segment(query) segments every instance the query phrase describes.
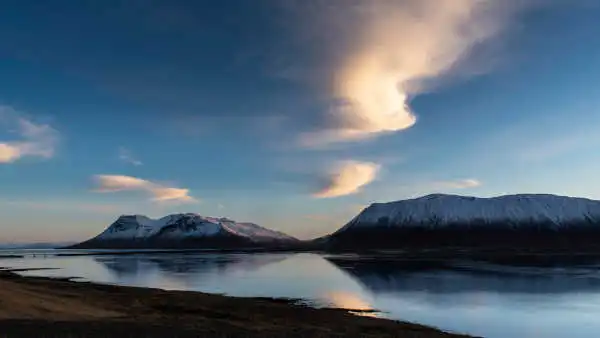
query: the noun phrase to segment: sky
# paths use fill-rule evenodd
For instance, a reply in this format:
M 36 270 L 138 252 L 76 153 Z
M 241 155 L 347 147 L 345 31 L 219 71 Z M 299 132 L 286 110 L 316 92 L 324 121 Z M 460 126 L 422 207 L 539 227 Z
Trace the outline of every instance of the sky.
M 100 232 L 121 214 L 144 214 L 154 218 L 182 211 L 252 222 L 305 239 L 324 235 L 338 229 L 369 204 L 442 193 L 484 197 L 520 193 L 547 193 L 600 199 L 600 49 L 600 4 L 585 0 L 278 0 L 178 1 L 154 0 L 58 1 L 8 0 L 0 4 L 0 242 L 81 241 Z

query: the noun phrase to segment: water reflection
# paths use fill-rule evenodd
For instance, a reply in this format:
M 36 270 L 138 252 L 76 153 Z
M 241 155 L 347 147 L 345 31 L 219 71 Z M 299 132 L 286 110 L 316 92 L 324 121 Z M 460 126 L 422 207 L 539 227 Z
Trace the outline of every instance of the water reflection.
M 556 269 L 527 267 L 513 267 L 471 262 L 418 262 L 379 258 L 361 259 L 350 259 L 343 257 L 328 257 L 330 262 L 359 282 L 373 293 L 386 293 L 418 291 L 441 294 L 475 292 L 515 293 L 530 294 L 554 294 L 592 292 L 600 292 L 600 276 L 598 268 L 594 266 Z
M 281 255 L 259 254 L 252 255 L 240 254 L 232 254 L 228 255 L 216 254 L 190 255 L 146 255 L 122 256 L 97 256 L 92 258 L 97 262 L 102 264 L 118 277 L 126 277 L 149 273 L 149 271 L 156 270 L 162 273 L 173 274 L 179 276 L 193 274 L 200 274 L 215 273 L 222 274 L 232 271 L 255 270 L 263 266 L 283 261 L 288 257 Z
M 409 262 L 380 257 L 324 256 L 313 254 L 161 254 L 145 253 L 137 255 L 110 255 L 13 259 L 0 262 L 0 266 L 9 266 L 17 268 L 59 268 L 55 270 L 30 271 L 23 274 L 63 277 L 79 276 L 92 281 L 125 285 L 221 293 L 238 296 L 282 297 L 302 299 L 317 305 L 358 310 L 380 310 L 383 312 L 369 314 L 433 325 L 443 329 L 488 337 L 597 337 L 600 330 L 600 277 L 598 266 L 593 265 L 577 267 L 549 268 L 512 267 L 469 262 L 433 262 L 415 261 Z
M 284 255 L 258 254 L 254 255 L 238 254 L 197 254 L 193 255 L 185 254 L 180 255 L 143 254 L 139 255 L 90 256 L 94 261 L 102 265 L 111 276 L 109 278 L 117 284 L 163 288 L 170 290 L 189 290 L 222 293 L 237 293 L 227 286 L 230 281 L 239 281 L 238 276 L 247 272 L 255 272 L 269 265 L 284 261 L 288 257 Z
M 381 314 L 365 299 L 366 298 L 355 292 L 343 291 L 334 291 L 323 294 L 322 297 L 332 306 L 336 308 L 346 309 L 350 310 L 350 312 L 358 315 L 376 317 Z
M 530 337 L 534 338 L 571 337 L 597 337 L 600 330 L 600 323 L 597 319 L 600 314 L 600 280 L 597 266 L 578 267 L 548 268 L 511 267 L 469 262 L 435 262 L 405 262 L 396 260 L 337 257 L 329 257 L 326 259 L 363 286 L 372 299 L 371 304 L 390 318 L 407 320 L 437 326 L 447 330 L 489 337 Z

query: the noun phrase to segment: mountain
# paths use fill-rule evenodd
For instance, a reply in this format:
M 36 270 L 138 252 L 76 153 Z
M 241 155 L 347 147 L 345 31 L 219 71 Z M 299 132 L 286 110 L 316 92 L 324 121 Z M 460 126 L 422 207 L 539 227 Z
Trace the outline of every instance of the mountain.
M 159 219 L 153 219 L 140 215 L 125 215 L 120 217 L 98 236 L 70 247 L 74 249 L 95 248 L 222 248 L 275 247 L 289 245 L 297 242 L 297 239 L 282 233 L 264 228 L 252 223 L 241 223 L 225 218 L 206 217 L 192 213 L 169 215 Z
M 581 245 L 600 247 L 600 201 L 562 196 L 534 194 L 510 195 L 491 198 L 479 198 L 454 195 L 435 194 L 418 198 L 386 203 L 378 203 L 372 204 L 342 228 L 326 238 L 327 246 L 336 249 L 373 249 L 415 247 L 461 246 L 494 248 L 499 247 L 528 248 L 532 247 L 565 248 L 574 248 Z

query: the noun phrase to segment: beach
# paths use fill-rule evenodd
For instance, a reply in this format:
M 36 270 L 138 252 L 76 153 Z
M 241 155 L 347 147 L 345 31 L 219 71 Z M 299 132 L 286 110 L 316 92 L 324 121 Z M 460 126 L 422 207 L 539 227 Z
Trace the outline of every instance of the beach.
M 107 285 L 41 277 L 24 277 L 7 270 L 0 271 L 0 334 L 4 337 L 215 337 L 443 337 L 468 337 L 444 332 L 421 325 L 355 315 L 340 309 L 317 309 L 297 304 L 292 300 L 283 300 L 263 298 L 240 298 L 204 293 Z

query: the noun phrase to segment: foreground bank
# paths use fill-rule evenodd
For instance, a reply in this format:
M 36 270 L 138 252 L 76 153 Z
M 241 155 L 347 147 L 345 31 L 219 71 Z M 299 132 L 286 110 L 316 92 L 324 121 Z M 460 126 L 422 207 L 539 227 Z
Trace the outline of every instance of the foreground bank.
M 316 309 L 294 305 L 287 301 L 255 298 L 239 298 L 201 293 L 103 285 L 35 277 L 23 277 L 3 270 L 0 274 L 0 331 L 4 337 L 31 337 L 35 336 L 54 337 L 351 337 L 462 337 L 420 325 L 352 315 L 346 311 L 337 309 Z

